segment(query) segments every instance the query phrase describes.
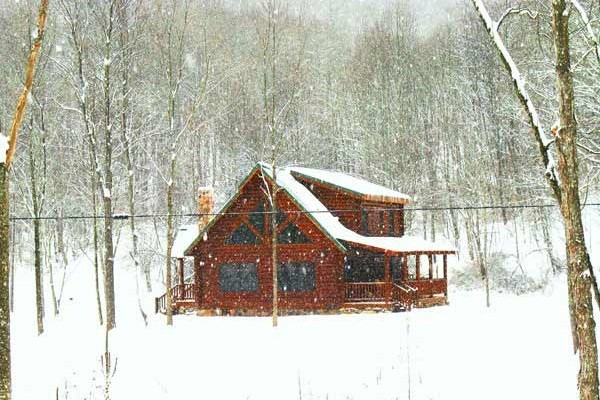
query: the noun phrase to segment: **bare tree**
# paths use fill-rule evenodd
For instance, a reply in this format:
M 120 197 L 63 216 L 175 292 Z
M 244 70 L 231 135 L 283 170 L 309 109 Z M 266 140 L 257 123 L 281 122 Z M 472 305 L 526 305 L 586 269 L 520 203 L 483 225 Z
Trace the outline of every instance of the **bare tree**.
M 577 147 L 577 122 L 575 116 L 575 104 L 572 66 L 571 68 L 569 23 L 571 3 L 566 0 L 552 0 L 552 39 L 555 51 L 554 58 L 558 97 L 558 120 L 551 130 L 550 138 L 543 129 L 536 109 L 529 95 L 519 70 L 497 29 L 503 20 L 512 10 L 505 12 L 497 23 L 492 20 L 482 0 L 472 0 L 494 44 L 503 63 L 511 76 L 515 93 L 525 112 L 545 169 L 545 177 L 560 208 L 565 230 L 568 280 L 568 296 L 574 351 L 579 355 L 580 367 L 578 382 L 580 400 L 595 400 L 599 399 L 598 376 L 598 354 L 596 341 L 591 288 L 593 276 L 593 271 L 585 241 L 581 212 Z M 558 167 L 554 162 L 549 149 L 554 144 L 558 160 Z
M 288 75 L 277 66 L 284 60 L 281 42 L 282 38 L 281 31 L 288 14 L 279 0 L 265 0 L 262 5 L 262 10 L 255 22 L 262 65 L 260 70 L 261 76 L 262 111 L 263 119 L 263 155 L 270 161 L 271 183 L 264 179 L 264 188 L 270 207 L 270 228 L 272 283 L 272 324 L 275 328 L 278 324 L 278 252 L 277 245 L 280 215 L 277 202 L 277 195 L 280 189 L 277 182 L 277 170 L 286 140 L 289 136 L 290 123 L 288 118 L 297 102 L 300 89 L 299 83 L 301 68 L 304 56 L 305 37 L 302 33 L 302 42 L 297 56 L 294 60 Z M 289 86 L 282 88 L 286 77 L 290 79 Z

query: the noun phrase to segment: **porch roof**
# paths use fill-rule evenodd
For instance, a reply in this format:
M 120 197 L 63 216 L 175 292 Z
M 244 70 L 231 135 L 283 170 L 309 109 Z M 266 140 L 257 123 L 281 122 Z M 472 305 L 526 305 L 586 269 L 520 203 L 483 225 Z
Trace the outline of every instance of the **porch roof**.
M 445 241 L 433 242 L 414 236 L 390 237 L 366 237 L 359 234 L 357 240 L 347 240 L 351 244 L 360 247 L 365 247 L 375 251 L 379 251 L 391 254 L 457 254 L 457 249 Z

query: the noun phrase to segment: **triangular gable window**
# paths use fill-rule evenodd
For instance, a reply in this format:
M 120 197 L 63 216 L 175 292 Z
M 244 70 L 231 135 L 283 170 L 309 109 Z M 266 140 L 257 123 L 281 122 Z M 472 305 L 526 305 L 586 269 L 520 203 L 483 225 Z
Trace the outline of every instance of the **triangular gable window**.
M 234 231 L 229 238 L 224 242 L 227 244 L 257 244 L 261 243 L 261 239 L 253 233 L 251 229 L 245 223 L 241 223 Z
M 264 204 L 262 203 L 256 207 L 250 215 L 248 215 L 248 219 L 251 225 L 255 227 L 260 233 L 264 235 L 265 231 L 265 213 Z
M 278 237 L 278 243 L 283 244 L 294 244 L 309 243 L 310 241 L 300 230 L 294 223 L 289 223 L 284 229 L 279 232 Z

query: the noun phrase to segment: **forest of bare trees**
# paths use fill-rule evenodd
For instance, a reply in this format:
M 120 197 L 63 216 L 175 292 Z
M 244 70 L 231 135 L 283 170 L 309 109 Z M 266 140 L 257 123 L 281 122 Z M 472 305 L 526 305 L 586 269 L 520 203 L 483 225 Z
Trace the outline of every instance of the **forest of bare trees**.
M 170 247 L 177 225 L 193 220 L 199 186 L 214 186 L 217 204 L 223 204 L 246 172 L 259 160 L 274 166 L 296 165 L 345 171 L 409 194 L 416 206 L 435 210 L 407 212 L 407 229 L 428 239 L 444 236 L 456 244 L 466 242 L 475 277 L 488 289 L 502 284 L 501 255 L 493 248 L 494 224 L 502 224 L 514 231 L 518 262 L 519 234 L 536 240 L 547 256 L 547 276 L 560 273 L 570 260 L 553 240 L 552 227 L 560 218 L 559 208 L 511 208 L 524 205 L 549 205 L 559 196 L 543 177 L 555 173 L 539 162 L 540 152 L 510 79 L 471 1 L 438 0 L 425 13 L 415 1 L 387 1 L 370 8 L 357 1 L 331 1 L 328 6 L 310 7 L 310 1 L 124 0 L 55 0 L 51 6 L 48 25 L 11 173 L 10 216 L 28 218 L 12 221 L 11 257 L 29 260 L 34 267 L 38 333 L 43 333 L 45 315 L 59 313 L 64 271 L 77 254 L 87 254 L 95 269 L 98 320 L 109 329 L 116 326 L 114 269 L 116 248 L 124 241 L 131 242 L 130 257 L 141 281 L 139 290 L 152 291 L 152 276 L 171 280 Z M 568 11 L 570 64 L 578 140 L 570 150 L 580 158 L 570 172 L 578 174 L 581 204 L 597 199 L 600 170 L 600 5 L 597 1 L 561 2 Z M 575 115 L 557 106 L 556 38 L 552 30 L 557 18 L 550 2 L 534 0 L 487 0 L 486 7 L 498 20 L 496 26 L 522 75 L 538 117 L 547 132 L 554 123 Z M 0 2 L 0 90 L 0 134 L 8 136 L 17 99 L 23 87 L 23 72 L 35 35 L 36 1 Z M 533 282 L 519 261 L 519 271 L 510 273 L 512 285 L 539 289 L 545 277 Z M 43 293 L 51 293 L 52 304 L 44 304 Z M 556 148 L 548 146 L 546 156 L 555 157 Z M 487 204 L 505 208 L 476 209 Z M 134 215 L 138 217 L 114 219 L 115 215 Z M 90 219 L 71 219 L 80 216 L 97 216 Z

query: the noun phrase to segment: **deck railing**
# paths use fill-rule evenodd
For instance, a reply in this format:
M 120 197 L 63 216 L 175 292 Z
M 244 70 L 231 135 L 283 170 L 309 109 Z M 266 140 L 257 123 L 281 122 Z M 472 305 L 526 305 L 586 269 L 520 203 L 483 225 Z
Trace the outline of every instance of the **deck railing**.
M 170 290 L 172 302 L 173 306 L 177 306 L 177 302 L 189 302 L 195 300 L 195 284 L 191 283 L 184 284 L 180 284 L 173 286 Z M 156 298 L 155 299 L 155 313 L 160 312 L 166 312 L 167 307 L 166 304 L 166 300 L 167 292 L 161 296 Z
M 444 279 L 424 279 L 420 280 L 411 280 L 406 283 L 414 288 L 418 290 L 420 296 L 431 296 L 444 294 L 445 296 L 447 293 L 447 281 Z
M 401 305 L 405 310 L 410 310 L 416 305 L 419 292 L 417 288 L 405 283 L 379 282 L 355 282 L 351 283 L 346 283 L 345 290 L 345 301 L 350 303 L 354 302 L 358 303 L 373 302 L 385 302 L 394 305 Z
M 358 282 L 356 283 L 346 283 L 345 290 L 345 298 L 347 302 L 378 302 L 385 301 L 387 297 L 388 282 Z

